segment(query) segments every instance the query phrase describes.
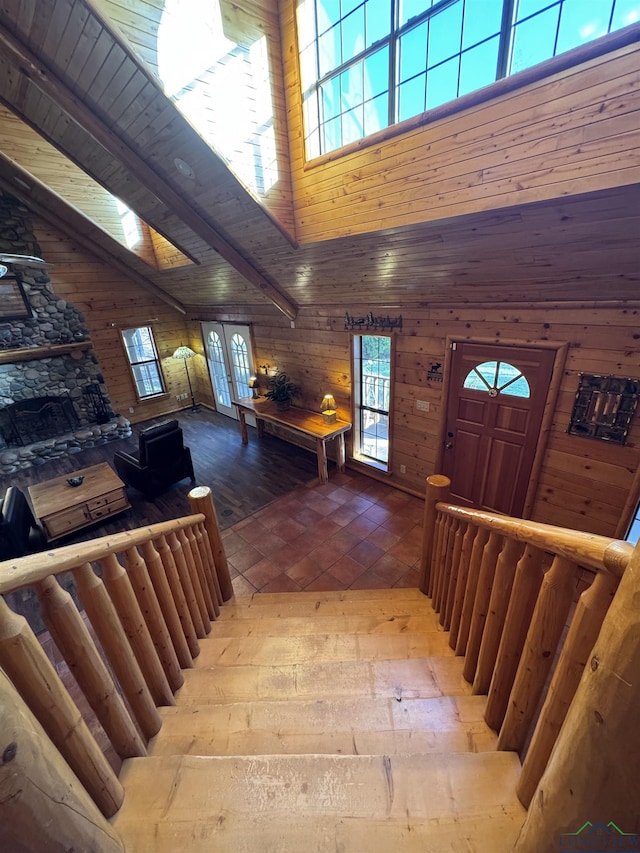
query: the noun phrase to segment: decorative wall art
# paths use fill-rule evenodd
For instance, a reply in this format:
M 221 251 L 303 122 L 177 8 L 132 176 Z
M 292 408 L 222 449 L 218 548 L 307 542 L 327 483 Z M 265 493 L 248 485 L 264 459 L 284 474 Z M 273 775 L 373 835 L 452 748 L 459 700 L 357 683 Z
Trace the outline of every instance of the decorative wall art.
M 568 429 L 569 434 L 594 438 L 622 445 L 625 444 L 632 418 L 637 406 L 640 393 L 640 379 L 636 379 L 586 374 L 580 374 L 574 405 Z

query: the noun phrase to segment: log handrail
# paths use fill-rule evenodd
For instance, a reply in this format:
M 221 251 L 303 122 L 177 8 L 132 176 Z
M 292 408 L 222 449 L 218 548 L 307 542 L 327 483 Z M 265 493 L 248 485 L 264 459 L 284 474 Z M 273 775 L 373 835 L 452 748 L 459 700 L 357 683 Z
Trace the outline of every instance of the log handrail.
M 71 545 L 64 546 L 0 563 L 0 595 L 5 595 L 16 590 L 42 581 L 51 574 L 55 575 L 71 570 L 84 563 L 98 561 L 106 558 L 110 554 L 123 552 L 163 535 L 171 534 L 206 520 L 203 513 L 192 515 Z
M 554 553 L 580 565 L 594 569 L 605 570 L 617 577 L 621 578 L 628 564 L 634 549 L 631 544 L 600 535 L 587 533 L 538 522 L 519 519 L 487 511 L 470 509 L 438 501 L 435 508 L 442 514 L 463 521 L 471 522 L 477 526 L 496 531 L 508 537 Z

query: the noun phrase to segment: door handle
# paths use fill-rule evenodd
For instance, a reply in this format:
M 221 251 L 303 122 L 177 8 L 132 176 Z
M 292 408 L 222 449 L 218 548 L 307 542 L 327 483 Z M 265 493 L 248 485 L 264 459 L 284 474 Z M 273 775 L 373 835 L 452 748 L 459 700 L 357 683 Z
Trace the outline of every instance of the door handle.
M 445 449 L 452 449 L 453 447 L 453 443 L 449 442 L 445 444 Z

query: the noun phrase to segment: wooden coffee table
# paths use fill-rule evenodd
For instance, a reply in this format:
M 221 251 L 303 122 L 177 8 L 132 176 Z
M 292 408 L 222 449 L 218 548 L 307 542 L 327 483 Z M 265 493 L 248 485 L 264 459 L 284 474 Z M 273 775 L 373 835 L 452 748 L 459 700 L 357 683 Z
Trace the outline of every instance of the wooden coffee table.
M 43 525 L 48 540 L 52 540 L 83 528 L 130 508 L 129 502 L 125 491 L 125 485 L 107 463 L 101 463 L 29 487 L 28 490 L 34 512 Z M 67 478 L 84 476 L 82 484 L 76 487 L 69 486 Z

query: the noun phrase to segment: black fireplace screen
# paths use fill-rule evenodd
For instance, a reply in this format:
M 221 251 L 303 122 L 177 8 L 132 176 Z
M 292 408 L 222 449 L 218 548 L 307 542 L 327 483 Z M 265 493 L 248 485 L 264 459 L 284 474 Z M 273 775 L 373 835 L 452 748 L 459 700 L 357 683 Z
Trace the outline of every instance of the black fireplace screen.
M 0 410 L 0 433 L 6 445 L 10 447 L 18 447 L 61 435 L 78 427 L 80 423 L 72 401 L 69 397 L 59 396 L 45 396 L 16 402 Z

